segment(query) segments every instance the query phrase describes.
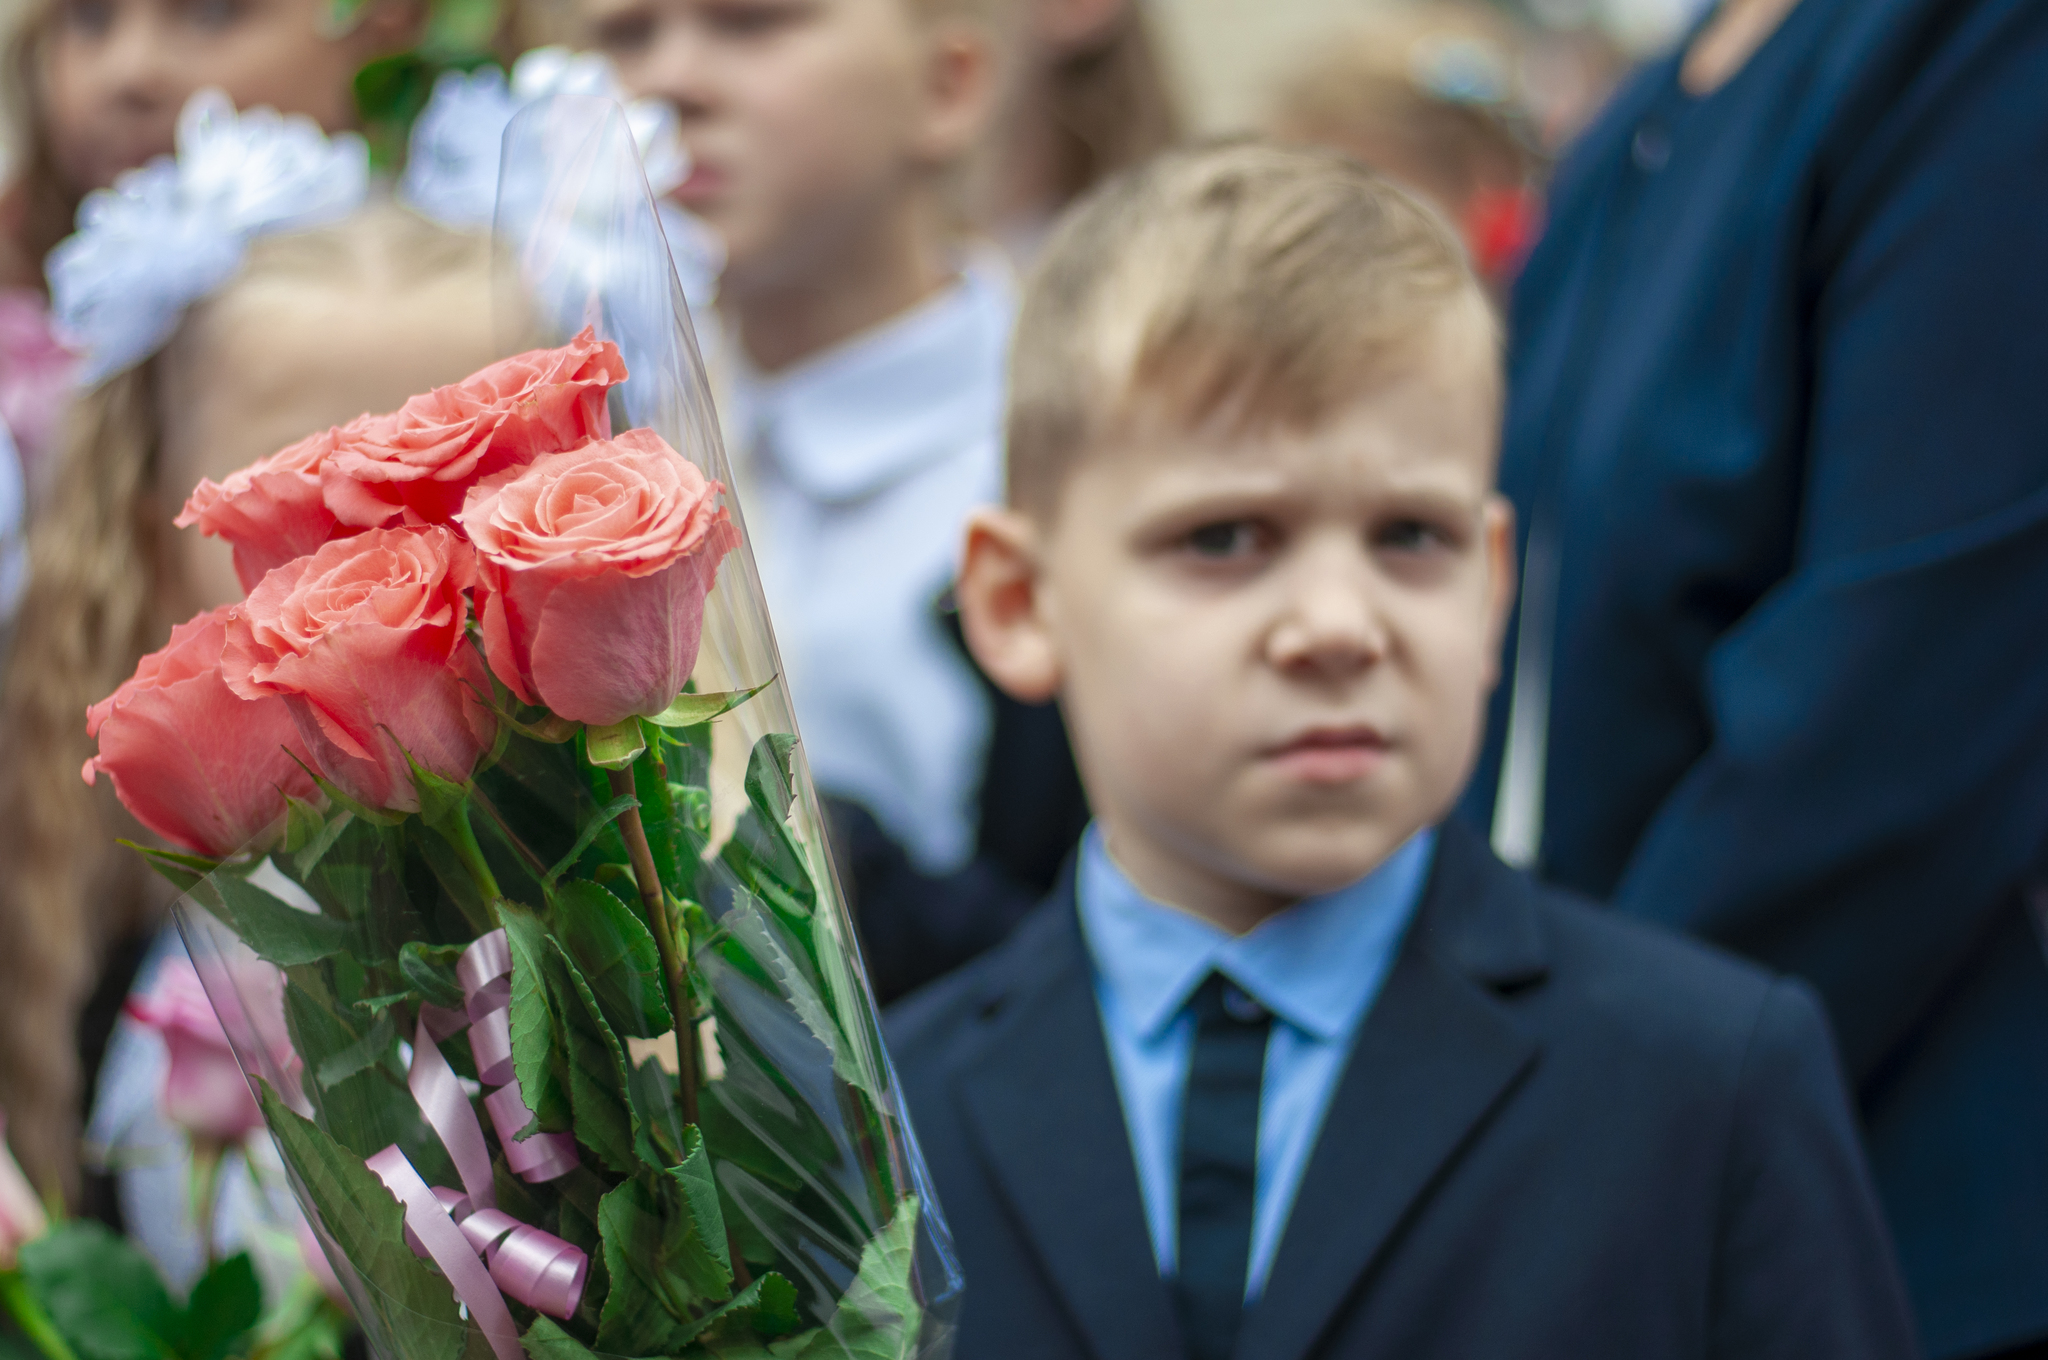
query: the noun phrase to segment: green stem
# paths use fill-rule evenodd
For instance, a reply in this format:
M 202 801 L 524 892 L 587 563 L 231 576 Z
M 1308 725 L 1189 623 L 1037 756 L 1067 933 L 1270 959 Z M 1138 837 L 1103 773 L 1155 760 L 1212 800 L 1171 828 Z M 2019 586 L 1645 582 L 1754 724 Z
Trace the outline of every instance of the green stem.
M 455 811 L 449 819 L 451 825 L 444 832 L 462 864 L 488 901 L 495 902 L 503 895 L 486 861 L 469 819 L 466 803 Z
M 21 1330 L 48 1360 L 77 1360 L 76 1356 L 29 1288 L 18 1269 L 0 1270 L 0 1302 L 14 1318 Z
M 191 1145 L 193 1164 L 191 1182 L 192 1214 L 202 1242 L 204 1267 L 202 1273 L 210 1272 L 215 1265 L 217 1256 L 215 1227 L 217 1206 L 225 1148 L 217 1142 L 194 1136 Z
M 664 974 L 677 1042 L 679 1102 L 684 1123 L 695 1124 L 698 1118 L 696 1033 L 686 974 L 686 963 L 677 942 L 664 894 L 638 807 L 628 807 L 616 821 L 624 839 L 648 927 L 656 942 Z M 606 770 L 615 797 L 635 794 L 632 770 Z

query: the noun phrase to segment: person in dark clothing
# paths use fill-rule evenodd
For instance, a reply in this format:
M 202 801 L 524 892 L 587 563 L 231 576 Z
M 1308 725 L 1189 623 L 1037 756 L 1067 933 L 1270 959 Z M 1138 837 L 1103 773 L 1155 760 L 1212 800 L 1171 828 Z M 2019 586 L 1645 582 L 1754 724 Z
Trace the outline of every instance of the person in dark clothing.
M 2048 306 L 2048 6 L 2013 0 L 1729 0 L 1686 49 L 1634 78 L 1565 161 L 1551 189 L 1551 221 L 1514 294 L 1501 485 L 1519 510 L 1525 568 L 1510 695 L 1496 694 L 1490 741 L 1465 806 L 1508 858 L 1629 915 L 1693 932 L 1814 984 L 1836 1029 L 1926 1349 L 1942 1358 L 2048 1343 L 2048 971 L 2038 917 L 2048 814 L 2048 412 L 2039 334 Z
M 1056 232 L 1020 318 L 1009 423 L 1009 506 L 971 521 L 959 589 L 965 631 L 986 673 L 1022 700 L 1060 696 L 1095 819 L 1054 895 L 993 952 L 899 1004 L 884 1020 L 902 1088 L 967 1280 L 958 1359 L 1305 1360 L 1309 1357 L 1882 1360 L 1915 1354 L 1909 1318 L 1819 1004 L 1808 987 L 1535 886 L 1448 815 L 1473 764 L 1512 588 L 1512 515 L 1493 487 L 1500 389 L 1494 315 L 1449 228 L 1401 190 L 1337 155 L 1241 145 L 1166 157 L 1095 194 Z

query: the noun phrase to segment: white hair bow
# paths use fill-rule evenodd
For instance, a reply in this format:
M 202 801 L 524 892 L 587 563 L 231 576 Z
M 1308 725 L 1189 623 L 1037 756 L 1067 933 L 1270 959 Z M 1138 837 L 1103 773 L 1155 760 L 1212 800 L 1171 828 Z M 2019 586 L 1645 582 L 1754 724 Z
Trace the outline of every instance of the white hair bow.
M 364 202 L 370 173 L 367 146 L 353 133 L 327 137 L 311 120 L 262 108 L 238 114 L 225 94 L 211 88 L 195 93 L 178 116 L 175 153 L 123 174 L 112 188 L 89 194 L 79 211 L 76 231 L 53 251 L 47 266 L 57 333 L 84 357 L 77 381 L 90 386 L 148 357 L 173 334 L 186 307 L 221 286 L 238 268 L 250 241 L 261 234 L 317 225 L 343 217 Z

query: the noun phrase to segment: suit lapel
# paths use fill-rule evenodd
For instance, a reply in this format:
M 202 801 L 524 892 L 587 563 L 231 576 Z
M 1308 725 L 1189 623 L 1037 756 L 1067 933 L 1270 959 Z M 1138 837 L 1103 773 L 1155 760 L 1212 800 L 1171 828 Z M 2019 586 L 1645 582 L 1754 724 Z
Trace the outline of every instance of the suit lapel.
M 1525 884 L 1497 863 L 1471 833 L 1454 823 L 1443 827 L 1430 886 L 1396 965 L 1361 1030 L 1306 1170 L 1264 1294 L 1247 1317 L 1236 1354 L 1261 1360 L 1298 1360 L 1307 1355 L 1398 1230 L 1537 1059 L 1537 1044 L 1513 1024 L 1490 989 L 1542 976 L 1542 945 Z
M 1017 960 L 989 1041 L 956 1087 L 989 1170 L 1097 1360 L 1180 1360 L 1181 1350 L 1168 1292 L 1158 1277 L 1135 1168 L 1073 903 L 1071 873 L 1055 907 L 1024 927 L 1036 935 Z

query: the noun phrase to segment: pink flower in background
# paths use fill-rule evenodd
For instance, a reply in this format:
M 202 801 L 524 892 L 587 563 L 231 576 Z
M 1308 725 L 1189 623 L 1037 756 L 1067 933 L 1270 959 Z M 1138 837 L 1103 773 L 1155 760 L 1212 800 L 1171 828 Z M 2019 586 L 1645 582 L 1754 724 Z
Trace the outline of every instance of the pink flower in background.
M 311 553 L 332 538 L 355 531 L 341 526 L 322 496 L 321 472 L 339 442 L 353 437 L 371 417 L 362 417 L 348 425 L 313 434 L 231 475 L 222 483 L 203 478 L 174 522 L 178 528 L 197 526 L 202 534 L 223 539 L 232 546 L 236 571 L 244 592 L 252 591 L 267 572 Z
M 6 1118 L 4 1110 L 0 1110 L 0 1270 L 11 1270 L 16 1267 L 20 1248 L 43 1234 L 49 1227 L 47 1213 L 5 1143 Z
M 465 633 L 469 606 L 463 592 L 475 582 L 475 552 L 450 529 L 380 529 L 328 543 L 312 554 L 269 573 L 243 604 L 232 606 L 221 668 L 228 687 L 245 698 L 282 697 L 321 771 L 352 797 L 373 807 L 420 810 L 407 756 L 451 782 L 463 782 L 496 734 L 496 719 L 481 698 L 491 693 L 488 673 Z
M 139 821 L 171 843 L 216 857 L 237 850 L 265 832 L 285 811 L 285 794 L 317 799 L 317 787 L 298 761 L 309 759 L 308 749 L 283 701 L 265 695 L 249 701 L 232 692 L 222 678 L 221 664 L 229 607 L 220 607 L 175 627 L 167 646 L 143 658 L 132 678 L 87 711 L 87 733 L 98 740 L 99 752 L 87 761 L 81 774 L 90 785 L 103 773 L 112 779 L 116 795 Z
M 527 468 L 487 479 L 471 491 L 461 519 L 480 557 L 479 618 L 491 669 L 523 699 L 575 721 L 604 725 L 660 712 L 678 695 L 696 663 L 705 600 L 721 560 L 739 538 L 717 496 L 723 489 L 648 429 L 537 459 Z
M 125 1009 L 130 1017 L 156 1032 L 165 1043 L 169 1058 L 160 1100 L 165 1118 L 198 1139 L 231 1145 L 264 1125 L 261 1111 L 192 961 L 182 958 L 166 959 L 147 994 L 129 999 Z
M 51 330 L 48 309 L 40 293 L 29 290 L 0 290 L 0 416 L 16 439 L 26 471 L 33 481 L 40 459 L 50 451 L 64 406 L 71 394 L 72 376 L 79 358 L 59 344 Z
M 296 1218 L 294 1236 L 302 1259 L 307 1270 L 319 1284 L 329 1300 L 352 1314 L 353 1308 L 342 1287 L 335 1270 L 309 1220 L 302 1211 Z
M 573 447 L 610 433 L 605 392 L 627 376 L 616 345 L 597 341 L 588 327 L 566 346 L 527 352 L 489 366 L 464 381 L 414 397 L 392 415 L 363 422 L 337 448 L 322 472 L 326 503 L 343 523 L 361 527 L 388 525 L 403 516 L 406 523 L 443 524 L 453 522 L 470 487 L 486 476 L 530 462 L 536 455 Z

